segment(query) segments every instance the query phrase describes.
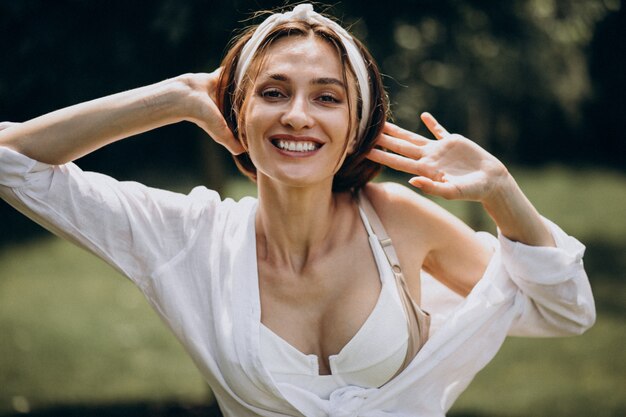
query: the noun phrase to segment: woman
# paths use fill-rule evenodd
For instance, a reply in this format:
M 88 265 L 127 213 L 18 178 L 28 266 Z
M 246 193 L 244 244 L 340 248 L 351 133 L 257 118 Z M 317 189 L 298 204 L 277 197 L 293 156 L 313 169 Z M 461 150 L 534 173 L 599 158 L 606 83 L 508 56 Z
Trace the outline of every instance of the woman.
M 151 304 L 184 345 L 210 385 L 225 415 L 384 416 L 442 416 L 482 367 L 493 357 L 507 334 L 543 336 L 578 334 L 591 326 L 595 318 L 593 300 L 581 260 L 584 246 L 541 217 L 526 199 L 503 164 L 466 138 L 448 133 L 429 113 L 421 117 L 438 141 L 432 141 L 385 122 L 386 103 L 378 69 L 365 48 L 336 23 L 314 12 L 310 5 L 299 5 L 291 12 L 272 15 L 259 26 L 248 30 L 231 48 L 218 72 L 188 75 L 63 109 L 21 124 L 4 124 L 0 136 L 0 195 L 11 204 L 45 226 L 103 258 L 136 283 Z M 186 196 L 81 171 L 70 161 L 116 140 L 182 120 L 194 122 L 233 153 L 241 170 L 257 182 L 259 198 L 221 201 L 216 193 L 199 186 Z M 417 175 L 409 183 L 432 195 L 480 201 L 499 227 L 499 241 L 475 233 L 454 217 L 407 188 L 393 184 L 369 184 L 380 163 Z M 421 298 L 421 279 L 426 284 Z

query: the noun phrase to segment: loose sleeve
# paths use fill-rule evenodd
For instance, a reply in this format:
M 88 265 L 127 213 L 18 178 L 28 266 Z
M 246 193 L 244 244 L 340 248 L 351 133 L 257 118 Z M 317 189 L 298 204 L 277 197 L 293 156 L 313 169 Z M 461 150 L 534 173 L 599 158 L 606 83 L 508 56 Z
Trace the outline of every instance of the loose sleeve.
M 0 196 L 19 211 L 52 232 L 86 249 L 104 260 L 140 286 L 145 286 L 152 272 L 180 252 L 195 233 L 198 219 L 210 217 L 220 199 L 216 192 L 198 186 L 188 195 L 151 188 L 135 182 L 121 182 L 102 174 L 83 171 L 73 163 L 57 166 L 41 163 L 5 147 L 0 147 Z
M 511 241 L 501 234 L 498 235 L 501 249 L 502 262 L 511 279 L 519 289 L 515 302 L 520 310 L 520 314 L 513 323 L 508 335 L 519 336 L 535 336 L 539 337 L 575 335 L 581 334 L 595 323 L 595 307 L 590 285 L 582 261 L 585 248 L 579 241 L 568 235 L 552 222 L 544 219 L 551 231 L 557 247 L 537 247 Z

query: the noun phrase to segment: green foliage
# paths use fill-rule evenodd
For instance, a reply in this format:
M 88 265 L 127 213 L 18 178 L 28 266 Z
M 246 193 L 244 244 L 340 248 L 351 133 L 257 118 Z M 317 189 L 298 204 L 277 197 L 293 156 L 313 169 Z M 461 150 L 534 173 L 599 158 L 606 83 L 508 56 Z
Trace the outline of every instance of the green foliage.
M 454 131 L 468 135 L 513 162 L 577 161 L 620 164 L 615 152 L 621 148 L 619 137 L 624 111 L 623 100 L 610 90 L 624 85 L 623 63 L 613 58 L 623 52 L 624 23 L 624 12 L 621 0 L 537 0 L 487 1 L 463 0 L 451 2 L 393 0 L 389 2 L 371 2 L 366 8 L 359 0 L 344 0 L 328 10 L 343 20 L 370 47 L 385 73 L 396 118 L 409 129 L 417 127 L 417 113 L 428 110 L 439 116 Z M 185 73 L 215 69 L 236 30 L 259 20 L 246 20 L 255 10 L 270 9 L 287 2 L 251 0 L 215 2 L 156 0 L 149 3 L 115 0 L 106 2 L 25 0 L 0 2 L 0 47 L 5 53 L 0 70 L 0 120 L 21 121 L 67 105 Z M 122 174 L 134 169 L 168 167 L 201 172 L 207 162 L 197 143 L 171 139 L 204 135 L 169 129 L 150 134 L 154 139 L 148 149 L 128 141 L 86 159 L 97 169 L 104 166 Z M 600 126 L 604 128 L 602 148 L 590 146 Z M 595 61 L 599 70 L 590 71 Z M 112 164 L 112 160 L 132 163 Z
M 533 164 L 557 161 L 569 165 L 625 167 L 623 134 L 626 109 L 622 94 L 626 87 L 626 60 L 615 58 L 623 56 L 626 12 L 621 0 L 406 1 L 402 0 L 371 2 L 365 8 L 360 0 L 342 0 L 328 11 L 343 20 L 367 44 L 383 70 L 396 120 L 409 129 L 418 129 L 418 113 L 428 109 L 451 131 L 461 133 L 483 145 L 506 162 Z M 234 32 L 258 20 L 246 20 L 255 11 L 274 8 L 285 2 L 250 0 L 223 2 L 156 0 L 149 2 L 67 0 L 63 1 L 25 0 L 21 1 L 0 1 L 0 49 L 4 53 L 0 69 L 0 120 L 23 121 L 64 106 L 154 82 L 183 73 L 213 70 L 219 63 Z M 185 176 L 219 190 L 236 171 L 228 153 L 192 124 L 178 124 L 140 135 L 138 140 L 124 140 L 87 156 L 80 161 L 81 168 L 107 173 L 121 179 L 136 179 L 150 173 L 164 178 Z M 1 201 L 0 214 L 5 221 L 0 234 L 0 243 L 23 238 L 33 230 Z

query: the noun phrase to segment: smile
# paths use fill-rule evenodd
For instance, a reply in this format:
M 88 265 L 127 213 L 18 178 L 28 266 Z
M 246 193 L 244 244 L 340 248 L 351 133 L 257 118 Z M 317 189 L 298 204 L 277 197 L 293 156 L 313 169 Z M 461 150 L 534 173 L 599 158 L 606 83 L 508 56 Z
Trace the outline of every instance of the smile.
M 321 145 L 315 142 L 309 141 L 299 141 L 277 140 L 271 141 L 277 148 L 288 151 L 295 152 L 310 152 L 315 150 L 321 147 Z
M 314 137 L 306 136 L 297 136 L 280 134 L 272 137 L 271 142 L 273 146 L 283 153 L 292 155 L 293 156 L 299 155 L 303 156 L 315 153 L 318 150 L 325 144 L 323 142 Z

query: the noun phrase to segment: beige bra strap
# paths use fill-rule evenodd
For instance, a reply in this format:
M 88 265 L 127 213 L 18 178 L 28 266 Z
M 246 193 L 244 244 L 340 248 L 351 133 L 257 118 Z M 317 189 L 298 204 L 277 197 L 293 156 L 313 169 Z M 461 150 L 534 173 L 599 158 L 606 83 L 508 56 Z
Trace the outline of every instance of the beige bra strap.
M 370 202 L 366 197 L 363 192 L 360 192 L 358 198 L 359 205 L 365 214 L 374 233 L 377 237 L 388 260 L 394 274 L 403 307 L 407 316 L 409 336 L 407 354 L 403 363 L 396 375 L 406 368 L 427 340 L 428 336 L 430 321 L 429 315 L 423 311 L 411 296 L 396 253 L 391 240 L 384 228 L 381 221 Z
M 393 272 L 401 277 L 403 283 L 406 283 L 401 269 L 399 260 L 391 239 L 388 235 L 380 219 L 370 201 L 361 192 L 359 196 L 360 201 L 360 205 L 364 211 L 367 217 L 371 227 L 374 233 L 377 237 L 388 260 L 388 261 L 392 268 Z M 420 302 L 421 292 L 420 290 L 416 296 L 418 304 Z

